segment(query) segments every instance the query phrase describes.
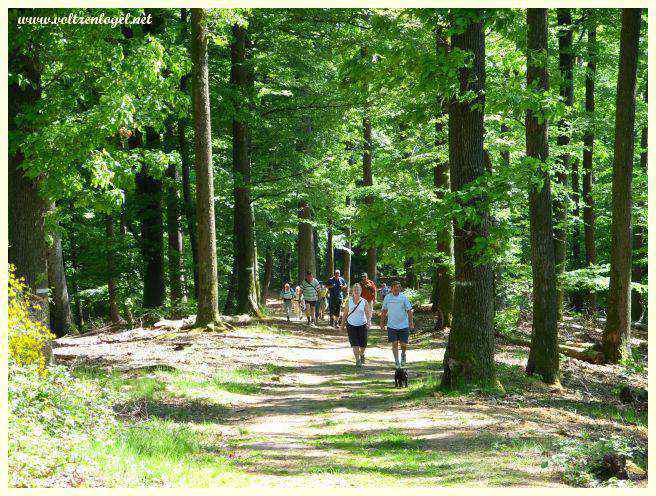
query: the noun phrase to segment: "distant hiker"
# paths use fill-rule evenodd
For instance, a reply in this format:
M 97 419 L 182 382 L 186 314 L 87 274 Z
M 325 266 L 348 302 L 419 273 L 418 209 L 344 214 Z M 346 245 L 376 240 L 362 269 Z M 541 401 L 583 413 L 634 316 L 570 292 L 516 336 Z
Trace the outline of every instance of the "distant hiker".
M 327 281 L 327 286 L 329 290 L 329 307 L 330 325 L 336 325 L 340 315 L 343 299 L 343 295 L 347 290 L 347 283 L 340 275 L 340 270 L 335 270 L 333 277 Z
M 380 293 L 381 301 L 389 294 L 391 290 L 389 286 L 388 287 L 384 281 L 383 284 L 380 289 Z
M 323 320 L 327 304 L 326 300 L 328 292 L 328 288 L 324 284 L 320 284 L 318 291 L 317 318 Z
M 349 342 L 352 348 L 355 359 L 356 366 L 359 367 L 363 365 L 364 361 L 364 354 L 367 346 L 368 330 L 371 324 L 372 308 L 368 301 L 362 297 L 362 286 L 357 283 L 352 286 L 352 296 L 348 300 L 348 304 L 344 306 L 341 322 L 341 329 L 347 328 Z
M 318 296 L 318 291 L 319 281 L 315 279 L 310 271 L 308 271 L 305 278 L 301 284 L 301 288 L 306 306 L 305 310 L 308 324 L 312 323 L 316 323 L 316 308 Z
M 294 296 L 294 309 L 297 314 L 299 322 L 302 318 L 302 316 L 305 309 L 305 304 L 304 304 L 302 292 L 300 286 L 296 286 Z
M 370 280 L 367 273 L 362 273 L 362 279 L 360 284 L 362 288 L 362 297 L 366 299 L 372 306 L 372 309 L 376 299 L 376 293 L 377 289 L 374 281 Z
M 387 326 L 388 340 L 392 345 L 392 349 L 397 369 L 403 367 L 406 362 L 406 354 L 410 330 L 414 329 L 412 305 L 408 299 L 401 291 L 401 287 L 399 281 L 394 281 L 391 287 L 391 291 L 382 302 L 381 327 Z M 399 360 L 399 342 L 401 347 L 401 356 Z
M 290 321 L 292 310 L 292 302 L 294 298 L 294 293 L 291 289 L 289 283 L 285 283 L 283 289 L 280 294 L 281 298 L 282 298 L 286 315 L 288 321 Z

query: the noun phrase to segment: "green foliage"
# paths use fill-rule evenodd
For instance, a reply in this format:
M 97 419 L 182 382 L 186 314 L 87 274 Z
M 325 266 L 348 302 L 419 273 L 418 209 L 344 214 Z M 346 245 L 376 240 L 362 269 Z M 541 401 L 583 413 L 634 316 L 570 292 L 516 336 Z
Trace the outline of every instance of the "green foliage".
M 45 375 L 34 365 L 20 367 L 10 364 L 8 397 L 9 403 L 9 484 L 13 487 L 53 486 L 86 484 L 85 473 L 95 475 L 98 469 L 86 455 L 92 442 L 102 443 L 107 441 L 114 426 L 110 395 L 90 383 L 79 381 L 63 366 L 50 366 Z
M 545 466 L 552 466 L 561 472 L 564 481 L 571 485 L 581 487 L 617 486 L 619 481 L 612 478 L 605 482 L 599 481 L 594 472 L 601 466 L 604 455 L 609 454 L 623 455 L 630 459 L 634 459 L 640 465 L 645 465 L 646 461 L 640 451 L 625 438 L 614 435 L 595 440 L 591 436 L 586 434 L 583 440 L 569 438 L 560 442 L 557 453 L 544 463 Z

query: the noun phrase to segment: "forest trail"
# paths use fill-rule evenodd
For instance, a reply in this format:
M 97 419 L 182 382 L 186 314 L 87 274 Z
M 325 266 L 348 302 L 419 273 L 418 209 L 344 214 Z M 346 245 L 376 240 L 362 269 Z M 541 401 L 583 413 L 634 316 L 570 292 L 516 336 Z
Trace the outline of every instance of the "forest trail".
M 408 354 L 409 389 L 394 389 L 392 354 L 379 326 L 371 330 L 365 368 L 356 370 L 345 332 L 324 325 L 312 326 L 280 320 L 268 325 L 257 324 L 222 332 L 177 330 L 170 328 L 133 329 L 117 333 L 60 339 L 54 354 L 60 359 L 110 367 L 121 380 L 121 389 L 134 390 L 154 389 L 146 395 L 130 397 L 114 408 L 128 424 L 159 420 L 191 427 L 200 442 L 191 458 L 209 453 L 228 464 L 210 478 L 195 482 L 200 485 L 299 486 L 460 485 L 496 486 L 503 485 L 562 486 L 553 468 L 542 466 L 559 440 L 579 437 L 581 432 L 621 430 L 624 435 L 646 437 L 646 428 L 591 418 L 583 409 L 577 414 L 566 407 L 600 402 L 599 398 L 582 397 L 579 390 L 552 391 L 536 382 L 523 385 L 525 397 L 513 393 L 511 382 L 518 365 L 525 361 L 525 349 L 502 345 L 497 354 L 510 393 L 502 397 L 491 395 L 464 395 L 444 396 L 433 391 L 439 380 L 445 342 L 444 335 L 423 332 L 431 325 L 418 313 L 418 333 L 413 336 Z M 270 301 L 274 317 L 280 310 Z

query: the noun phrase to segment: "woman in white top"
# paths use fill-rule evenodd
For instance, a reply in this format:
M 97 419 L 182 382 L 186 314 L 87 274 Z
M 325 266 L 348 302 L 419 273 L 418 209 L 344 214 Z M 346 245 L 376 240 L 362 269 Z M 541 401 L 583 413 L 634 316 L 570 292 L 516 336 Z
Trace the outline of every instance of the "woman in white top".
M 368 301 L 361 297 L 362 289 L 359 283 L 352 285 L 352 295 L 349 299 L 343 310 L 341 322 L 341 329 L 347 329 L 349 341 L 352 348 L 356 363 L 359 368 L 364 362 L 364 355 L 367 344 L 368 330 L 371 324 L 372 308 Z

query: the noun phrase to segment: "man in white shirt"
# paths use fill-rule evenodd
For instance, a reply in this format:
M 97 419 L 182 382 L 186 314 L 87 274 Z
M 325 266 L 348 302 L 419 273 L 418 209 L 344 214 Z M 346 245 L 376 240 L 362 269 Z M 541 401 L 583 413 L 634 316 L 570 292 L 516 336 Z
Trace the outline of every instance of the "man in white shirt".
M 406 362 L 406 354 L 409 337 L 409 332 L 414 329 L 412 306 L 408 299 L 401 291 L 401 287 L 399 281 L 393 281 L 391 288 L 391 292 L 385 296 L 382 306 L 381 321 L 381 328 L 387 326 L 388 336 L 388 340 L 392 345 L 392 349 L 397 369 L 403 367 Z M 401 356 L 399 360 L 399 343 L 401 348 Z

